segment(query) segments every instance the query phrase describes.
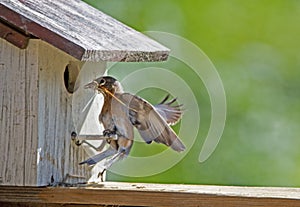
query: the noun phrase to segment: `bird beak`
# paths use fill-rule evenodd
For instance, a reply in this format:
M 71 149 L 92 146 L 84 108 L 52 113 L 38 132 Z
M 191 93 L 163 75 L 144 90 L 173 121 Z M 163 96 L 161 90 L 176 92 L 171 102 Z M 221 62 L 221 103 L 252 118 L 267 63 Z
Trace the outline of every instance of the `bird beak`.
M 85 89 L 91 89 L 95 90 L 98 84 L 96 81 L 93 81 L 89 83 L 84 86 Z

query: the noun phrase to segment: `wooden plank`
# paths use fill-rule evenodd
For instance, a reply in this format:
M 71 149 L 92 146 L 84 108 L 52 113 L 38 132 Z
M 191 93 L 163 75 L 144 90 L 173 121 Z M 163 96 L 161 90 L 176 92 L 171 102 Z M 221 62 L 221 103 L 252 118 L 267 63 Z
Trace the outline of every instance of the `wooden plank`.
M 41 204 L 25 203 L 27 204 L 21 203 L 12 203 L 6 202 L 2 202 L 0 203 L 1 207 L 22 207 L 20 206 L 25 207 L 33 207 L 37 206 L 44 207 L 50 207 L 50 204 L 49 206 L 46 204 Z M 55 207 L 58 205 L 56 204 L 52 204 L 51 207 Z
M 5 0 L 0 2 L 0 17 L 8 22 L 25 31 L 25 33 L 31 34 L 51 44 L 78 59 L 84 61 L 153 61 L 162 61 L 167 59 L 169 51 L 170 50 L 153 40 L 138 32 L 79 0 L 58 0 L 54 1 L 42 0 L 28 0 L 24 1 L 16 0 Z
M 46 204 L 36 203 L 15 203 L 3 202 L 5 203 L 0 203 L 1 205 L 1 207 L 61 207 L 61 204 L 50 204 L 44 203 Z M 97 205 L 93 204 L 95 205 L 84 205 L 84 207 L 122 207 L 120 206 L 113 206 L 101 205 Z M 64 204 L 63 207 L 82 207 L 82 205 L 78 204 Z
M 26 50 L 26 57 L 25 68 L 26 66 L 25 75 L 26 79 L 25 80 L 25 113 L 25 129 L 24 133 L 26 138 L 23 146 L 25 151 L 25 155 L 23 159 L 25 163 L 24 168 L 24 185 L 36 185 L 37 179 L 37 163 L 38 129 L 38 76 L 38 48 L 40 40 L 35 39 L 31 39 L 29 44 Z
M 25 49 L 27 47 L 29 39 L 29 36 L 27 36 L 17 31 L 0 21 L 0 37 L 4 39 L 13 44 L 21 49 Z
M 37 66 L 36 62 L 37 56 L 36 52 L 37 48 L 35 44 L 30 44 L 26 50 L 21 50 L 13 45 L 0 38 L 0 67 L 0 141 L 0 155 L 2 159 L 0 159 L 0 175 L 3 184 L 20 185 L 35 183 L 35 177 L 36 161 L 35 152 L 37 148 L 37 89 Z
M 8 22 L 12 24 L 16 27 L 22 30 L 23 30 L 24 33 L 33 35 L 49 43 L 65 52 L 78 59 L 82 59 L 81 58 L 85 50 L 81 47 L 61 36 L 55 33 L 35 22 L 27 18 L 16 11 L 5 6 L 1 4 L 6 2 L 4 2 L 0 2 L 0 17 L 1 18 Z M 8 3 L 13 3 L 11 2 L 7 2 Z
M 113 205 L 136 206 L 160 206 L 164 207 L 171 206 L 199 206 L 197 207 L 205 206 L 207 207 L 212 206 L 216 207 L 221 206 L 225 206 L 229 207 L 234 206 L 300 206 L 300 189 L 296 188 L 257 187 L 212 186 L 192 185 L 144 184 L 124 183 L 112 183 L 106 182 L 97 186 L 59 187 L 58 188 L 48 187 L 37 188 L 33 187 L 22 187 L 0 186 L 0 202 L 40 203 L 58 204 Z
M 38 126 L 38 152 L 37 185 L 46 185 L 66 181 L 72 183 L 87 181 L 91 175 L 91 168 L 78 164 L 82 161 L 86 159 L 88 155 L 83 147 L 75 145 L 71 140 L 71 135 L 74 130 L 78 135 L 81 128 L 76 125 L 86 120 L 86 116 L 82 111 L 86 104 L 89 100 L 86 91 L 79 95 L 77 90 L 71 95 L 65 87 L 64 80 L 64 72 L 67 65 L 73 64 L 73 70 L 76 69 L 76 59 L 64 53 L 60 50 L 47 43 L 40 41 L 39 48 L 39 76 L 38 83 L 39 87 Z M 82 86 L 97 77 L 103 75 L 106 69 L 106 62 L 89 63 L 89 62 L 84 64 L 79 63 L 78 67 L 89 67 L 82 72 L 80 72 L 76 82 Z M 77 177 L 68 175 L 76 175 Z M 95 123 L 99 125 L 98 121 Z M 81 68 L 78 70 L 84 70 Z
M 38 123 L 38 138 L 37 181 L 37 185 L 46 185 L 57 182 L 62 182 L 67 173 L 72 174 L 81 175 L 88 174 L 83 168 L 79 168 L 77 163 L 79 163 L 84 157 L 81 149 L 71 144 L 70 136 L 72 131 L 74 131 L 72 116 L 72 95 L 68 93 L 65 87 L 63 74 L 66 67 L 70 61 L 75 61 L 75 59 L 47 43 L 40 41 L 39 48 L 39 60 L 38 64 L 39 72 L 39 77 L 38 82 L 39 88 Z M 74 182 L 83 181 L 75 178 Z

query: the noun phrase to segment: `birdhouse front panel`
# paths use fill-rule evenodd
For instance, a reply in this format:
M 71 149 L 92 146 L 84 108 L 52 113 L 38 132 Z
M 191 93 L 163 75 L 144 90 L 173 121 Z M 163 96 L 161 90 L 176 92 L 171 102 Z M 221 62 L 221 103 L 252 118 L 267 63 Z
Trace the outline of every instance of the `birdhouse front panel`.
M 93 114 L 93 110 L 100 110 L 102 105 L 98 104 L 98 108 L 90 108 L 88 104 L 91 98 L 88 93 L 84 92 L 83 86 L 89 81 L 100 75 L 104 74 L 107 65 L 103 62 L 91 63 L 85 63 L 78 61 L 72 57 L 58 49 L 46 43 L 42 42 L 39 46 L 39 105 L 38 138 L 39 136 L 38 147 L 38 184 L 42 185 L 62 182 L 73 183 L 86 181 L 91 175 L 89 169 L 83 166 L 79 166 L 79 163 L 87 157 L 86 152 L 84 147 L 78 147 L 71 139 L 72 133 L 79 135 L 83 133 L 88 135 L 92 133 L 101 135 L 102 131 L 100 124 L 96 119 L 89 114 L 98 115 L 97 113 Z M 89 129 L 83 132 L 83 128 L 86 124 Z M 68 83 L 73 90 L 68 89 Z M 98 130 L 93 129 L 98 128 Z
M 0 102 L 1 106 L 0 115 L 1 136 L 0 153 L 4 159 L 0 160 L 0 170 L 1 184 L 10 185 L 49 185 L 64 182 L 73 183 L 86 181 L 92 175 L 87 167 L 77 165 L 83 160 L 87 158 L 85 147 L 78 147 L 71 139 L 72 132 L 79 133 L 102 133 L 100 124 L 95 132 L 95 117 L 90 118 L 93 110 L 98 110 L 94 107 L 84 109 L 90 98 L 85 97 L 87 93 L 79 93 L 82 84 L 86 83 L 100 75 L 104 74 L 106 65 L 104 62 L 92 63 L 86 63 L 84 73 L 80 73 L 84 63 L 78 60 L 45 42 L 37 39 L 31 39 L 28 46 L 25 50 L 21 50 L 13 45 L 1 39 L 1 50 L 0 75 L 1 81 Z M 96 105 L 100 111 L 101 104 Z M 90 132 L 85 128 L 91 128 Z
M 39 89 L 38 106 L 39 117 L 38 118 L 38 145 L 37 149 L 38 153 L 37 160 L 38 167 L 37 172 L 38 178 L 37 183 L 40 185 L 45 185 L 57 182 L 61 182 L 66 174 L 81 174 L 77 171 L 80 168 L 74 166 L 81 160 L 77 160 L 77 156 L 80 156 L 80 152 L 77 152 L 78 148 L 74 146 L 72 147 L 70 142 L 71 133 L 74 129 L 72 118 L 72 94 L 67 91 L 64 82 L 64 73 L 68 64 L 75 59 L 50 45 L 44 42 L 40 42 L 38 50 L 39 50 L 39 55 L 38 70 L 39 78 L 38 85 Z

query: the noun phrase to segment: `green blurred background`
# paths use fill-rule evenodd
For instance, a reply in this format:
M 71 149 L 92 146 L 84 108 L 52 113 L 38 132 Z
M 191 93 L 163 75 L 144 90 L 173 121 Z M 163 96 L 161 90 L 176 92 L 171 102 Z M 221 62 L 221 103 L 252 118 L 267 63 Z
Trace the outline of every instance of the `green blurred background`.
M 139 31 L 163 31 L 179 35 L 193 42 L 207 54 L 217 68 L 225 88 L 227 101 L 227 117 L 226 126 L 220 142 L 215 151 L 209 159 L 203 163 L 198 162 L 199 153 L 208 130 L 210 119 L 210 105 L 208 95 L 202 83 L 193 81 L 193 74 L 185 69 L 185 65 L 171 58 L 167 63 L 150 63 L 154 66 L 168 67 L 184 79 L 190 82 L 201 109 L 201 124 L 199 134 L 196 142 L 185 158 L 173 168 L 158 175 L 140 178 L 126 177 L 108 172 L 108 180 L 139 182 L 179 183 L 234 185 L 269 186 L 300 186 L 300 48 L 300 0 L 213 0 L 209 1 L 199 0 L 150 0 L 85 0 L 86 2 Z M 108 72 L 116 76 L 121 77 L 134 70 L 138 65 L 131 63 L 126 63 L 123 70 L 115 69 Z M 159 98 L 147 97 L 147 93 L 141 93 L 145 98 L 159 100 Z M 139 154 L 139 150 L 135 146 L 132 153 Z M 160 98 L 163 93 L 158 93 Z

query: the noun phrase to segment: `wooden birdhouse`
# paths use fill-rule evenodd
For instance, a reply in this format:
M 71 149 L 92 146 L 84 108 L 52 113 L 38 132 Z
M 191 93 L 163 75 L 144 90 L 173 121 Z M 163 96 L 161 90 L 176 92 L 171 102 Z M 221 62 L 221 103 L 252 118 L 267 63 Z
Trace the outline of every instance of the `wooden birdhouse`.
M 156 42 L 79 0 L 57 0 L 53 1 L 43 0 L 1 0 L 0 5 L 0 144 L 0 185 L 27 185 L 40 186 L 63 181 L 67 175 L 81 175 L 72 182 L 87 178 L 92 174 L 91 169 L 77 165 L 89 156 L 84 148 L 76 146 L 71 139 L 72 135 L 102 133 L 101 127 L 97 120 L 98 112 L 92 111 L 101 109 L 101 99 L 97 100 L 96 107 L 88 107 L 91 93 L 83 92 L 82 86 L 93 79 L 102 75 L 106 72 L 106 62 L 113 62 L 162 61 L 167 59 L 169 50 Z

